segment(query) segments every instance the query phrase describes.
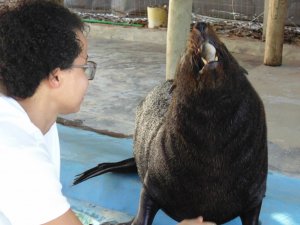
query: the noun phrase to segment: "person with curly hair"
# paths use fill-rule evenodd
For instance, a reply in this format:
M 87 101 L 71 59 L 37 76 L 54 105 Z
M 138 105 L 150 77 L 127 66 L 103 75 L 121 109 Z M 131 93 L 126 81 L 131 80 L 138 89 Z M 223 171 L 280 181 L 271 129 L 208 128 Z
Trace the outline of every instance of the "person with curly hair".
M 24 1 L 12 7 L 0 6 L 0 177 L 1 181 L 0 190 L 0 225 L 36 225 L 40 224 L 53 225 L 81 225 L 80 221 L 72 211 L 68 202 L 61 192 L 62 186 L 60 182 L 60 152 L 56 121 L 58 115 L 78 112 L 88 86 L 88 81 L 94 78 L 96 67 L 96 62 L 88 61 L 87 48 L 87 41 L 84 35 L 85 27 L 79 17 L 61 5 L 42 0 L 36 1 Z M 180 225 L 207 225 L 212 223 L 203 223 L 203 217 L 195 219 L 182 221 Z
M 87 60 L 87 42 L 84 34 L 85 28 L 84 24 L 77 15 L 60 5 L 46 1 L 25 1 L 13 7 L 2 6 L 0 10 L 0 158 L 0 225 L 70 224 L 75 225 L 81 223 L 72 211 L 68 202 L 61 192 L 59 143 L 56 124 L 57 115 L 73 113 L 78 111 L 88 86 L 88 80 L 93 78 L 95 74 L 96 64 Z

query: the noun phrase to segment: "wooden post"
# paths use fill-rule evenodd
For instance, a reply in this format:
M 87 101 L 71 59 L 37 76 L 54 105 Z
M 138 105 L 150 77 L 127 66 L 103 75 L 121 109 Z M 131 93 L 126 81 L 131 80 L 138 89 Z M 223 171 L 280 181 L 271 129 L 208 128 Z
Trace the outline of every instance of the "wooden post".
M 264 11 L 263 24 L 263 28 L 262 41 L 265 41 L 266 35 L 266 31 L 268 16 L 269 0 L 264 0 Z
M 284 37 L 284 28 L 286 19 L 287 9 L 287 0 L 269 0 L 269 8 L 267 25 L 266 34 L 265 53 L 264 58 L 264 64 L 271 66 L 280 66 L 282 63 L 282 53 Z
M 170 0 L 169 5 L 168 25 L 167 32 L 167 41 L 166 64 L 166 80 L 174 79 L 175 74 L 178 61 L 180 58 L 185 48 L 188 35 L 190 29 L 192 9 L 192 0 Z

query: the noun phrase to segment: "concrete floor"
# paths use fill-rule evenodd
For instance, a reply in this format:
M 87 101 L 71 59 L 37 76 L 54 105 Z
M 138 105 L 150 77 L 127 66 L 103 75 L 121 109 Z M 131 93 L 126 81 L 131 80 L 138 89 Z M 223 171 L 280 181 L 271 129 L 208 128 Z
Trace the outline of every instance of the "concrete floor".
M 92 25 L 88 36 L 89 42 L 89 59 L 96 61 L 98 65 L 96 77 L 90 84 L 88 92 L 80 111 L 75 114 L 60 117 L 59 121 L 62 123 L 96 131 L 118 137 L 130 137 L 134 131 L 135 110 L 137 105 L 154 86 L 165 79 L 166 30 L 133 28 L 127 28 L 115 26 Z M 221 38 L 240 63 L 250 72 L 248 77 L 262 98 L 265 106 L 267 117 L 269 148 L 269 165 L 271 169 L 296 176 L 300 176 L 300 72 L 300 47 L 288 45 L 284 45 L 283 58 L 283 65 L 279 67 L 269 67 L 263 65 L 264 44 L 260 41 L 226 37 L 222 36 Z
M 90 82 L 90 86 L 85 100 L 79 113 L 60 117 L 59 121 L 63 123 L 81 128 L 77 129 L 59 126 L 59 132 L 61 140 L 62 160 L 62 176 L 63 192 L 69 199 L 73 209 L 91 216 L 100 223 L 107 221 L 127 221 L 135 215 L 137 210 L 141 185 L 137 175 L 129 175 L 107 174 L 92 179 L 76 186 L 71 186 L 75 175 L 102 162 L 109 162 L 124 159 L 132 155 L 132 141 L 130 137 L 133 133 L 136 106 L 154 86 L 165 79 L 165 69 L 166 31 L 107 26 L 91 25 L 91 30 L 89 34 L 89 58 L 99 63 L 95 80 Z M 251 40 L 222 37 L 224 42 L 238 60 L 249 72 L 249 79 L 262 98 L 265 105 L 267 116 L 269 148 L 269 166 L 268 185 L 266 197 L 264 201 L 260 218 L 263 225 L 300 225 L 299 213 L 300 209 L 300 115 L 300 47 L 284 45 L 284 58 L 282 67 L 267 67 L 262 64 L 263 55 L 263 43 Z M 160 211 L 155 218 L 154 225 L 173 225 L 177 223 Z M 241 221 L 237 218 L 225 225 L 240 225 Z M 113 136 L 101 135 L 96 133 L 109 134 Z M 82 130 L 86 129 L 96 131 L 92 132 Z
M 103 162 L 112 162 L 125 159 L 132 156 L 132 139 L 124 138 L 116 138 L 98 134 L 94 132 L 86 131 L 63 126 L 58 126 L 61 144 L 61 153 L 62 157 L 61 170 L 61 180 L 63 187 L 63 192 L 68 198 L 73 209 L 83 214 L 84 221 L 92 217 L 83 225 L 96 225 L 110 221 L 113 225 L 117 222 L 125 222 L 129 221 L 136 215 L 138 207 L 141 184 L 136 174 L 115 174 L 111 173 L 105 174 L 99 177 L 95 177 L 76 186 L 72 186 L 73 178 L 78 174 Z M 271 170 L 268 175 L 266 196 L 264 199 L 260 216 L 260 220 L 263 225 L 300 225 L 300 179 L 280 174 Z M 159 211 L 155 218 L 153 225 L 174 225 L 178 223 L 173 220 L 161 211 Z M 228 225 L 241 225 L 241 219 L 237 218 L 225 224 Z

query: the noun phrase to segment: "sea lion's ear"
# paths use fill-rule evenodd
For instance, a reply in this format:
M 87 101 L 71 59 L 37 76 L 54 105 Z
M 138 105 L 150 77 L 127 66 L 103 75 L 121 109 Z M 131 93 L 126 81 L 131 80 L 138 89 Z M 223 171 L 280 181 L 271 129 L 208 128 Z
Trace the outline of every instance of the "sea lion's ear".
M 173 83 L 169 91 L 169 94 L 172 94 L 173 90 L 176 88 L 176 84 Z
M 240 68 L 242 71 L 244 75 L 248 75 L 248 71 L 244 68 L 240 66 Z

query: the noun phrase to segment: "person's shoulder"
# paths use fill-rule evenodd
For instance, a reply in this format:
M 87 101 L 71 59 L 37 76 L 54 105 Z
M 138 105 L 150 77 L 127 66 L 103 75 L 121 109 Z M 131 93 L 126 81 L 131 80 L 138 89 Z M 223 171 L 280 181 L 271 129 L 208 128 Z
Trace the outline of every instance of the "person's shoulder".
M 32 124 L 26 113 L 20 105 L 13 99 L 9 97 L 4 96 L 0 96 L 0 141 L 1 145 L 7 144 L 10 145 L 17 145 L 17 143 L 24 144 L 24 142 L 28 143 L 32 143 L 37 142 L 35 141 L 41 137 L 40 132 Z
M 26 117 L 26 113 L 16 100 L 10 97 L 0 94 L 0 121 L 3 121 L 8 120 L 14 118 L 12 117 L 24 118 Z

